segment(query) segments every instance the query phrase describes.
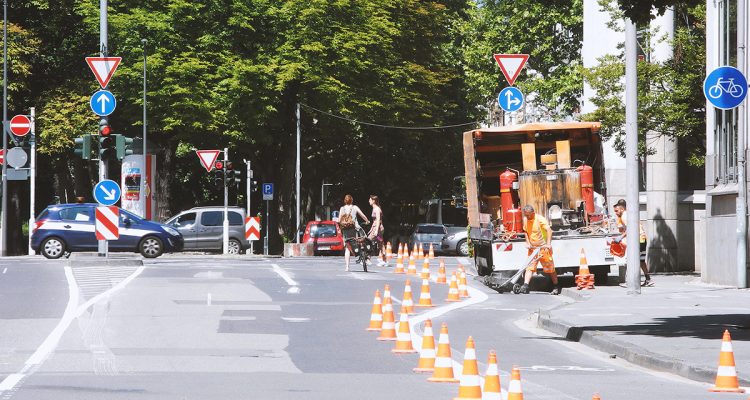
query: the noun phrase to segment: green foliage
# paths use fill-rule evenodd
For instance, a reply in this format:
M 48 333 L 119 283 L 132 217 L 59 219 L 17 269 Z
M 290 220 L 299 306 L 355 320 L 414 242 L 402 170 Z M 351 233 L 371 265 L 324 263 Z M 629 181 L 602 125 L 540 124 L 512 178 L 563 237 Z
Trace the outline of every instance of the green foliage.
M 651 131 L 682 142 L 688 150 L 689 164 L 697 166 L 703 165 L 705 153 L 705 101 L 701 89 L 705 74 L 705 4 L 677 7 L 678 22 L 673 42 L 675 56 L 663 63 L 638 62 L 638 123 L 641 153 L 650 153 L 646 133 Z M 591 99 L 597 110 L 583 117 L 588 120 L 602 121 L 601 135 L 605 138 L 613 138 L 615 148 L 624 154 L 625 121 L 624 90 L 624 69 L 623 54 L 603 56 L 596 67 L 583 71 L 586 81 L 598 94 Z M 645 38 L 640 43 L 647 43 L 658 38 L 658 34 Z
M 467 42 L 461 47 L 467 83 L 470 87 L 470 104 L 485 105 L 492 101 L 502 87 L 506 86 L 505 78 L 492 57 L 494 53 L 522 53 L 531 54 L 526 68 L 516 83 L 525 94 L 536 94 L 536 105 L 546 108 L 552 116 L 567 116 L 577 109 L 583 85 L 579 71 L 583 29 L 583 0 L 563 1 L 548 0 L 544 1 L 520 0 L 511 2 L 495 0 L 486 0 L 471 10 L 469 20 L 461 27 Z

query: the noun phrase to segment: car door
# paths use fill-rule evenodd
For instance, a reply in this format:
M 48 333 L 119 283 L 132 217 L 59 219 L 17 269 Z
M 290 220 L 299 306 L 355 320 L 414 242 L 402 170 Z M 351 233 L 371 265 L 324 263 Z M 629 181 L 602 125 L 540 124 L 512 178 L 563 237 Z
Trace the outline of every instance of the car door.
M 167 222 L 167 224 L 171 226 L 182 234 L 184 242 L 184 249 L 196 249 L 197 245 L 198 227 L 197 218 L 198 212 L 190 211 L 180 214 Z
M 142 219 L 124 210 L 120 209 L 119 216 L 119 229 L 120 235 L 119 239 L 110 242 L 110 248 L 121 250 L 135 251 L 141 238 L 145 235 L 145 231 L 140 226 Z
M 93 250 L 97 249 L 98 245 L 95 234 L 94 215 L 94 206 L 83 205 L 64 208 L 58 212 L 61 220 L 64 239 L 66 243 L 71 250 Z
M 222 227 L 223 223 L 223 211 L 211 211 L 205 210 L 200 213 L 198 224 L 198 231 L 196 241 L 196 248 L 203 250 L 217 250 L 222 249 L 222 237 L 223 231 Z
M 244 219 L 244 215 L 238 211 L 234 211 L 230 210 L 228 213 L 229 225 L 229 236 L 238 239 L 241 243 L 243 248 L 249 247 L 249 242 L 245 238 Z

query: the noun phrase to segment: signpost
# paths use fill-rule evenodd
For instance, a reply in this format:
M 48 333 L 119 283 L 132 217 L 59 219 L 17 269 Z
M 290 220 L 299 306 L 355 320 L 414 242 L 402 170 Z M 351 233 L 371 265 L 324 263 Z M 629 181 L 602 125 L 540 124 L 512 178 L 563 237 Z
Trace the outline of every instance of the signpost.
M 705 78 L 703 86 L 703 91 L 706 98 L 715 108 L 727 110 L 735 108 L 741 104 L 747 95 L 748 85 L 746 78 L 738 69 L 730 66 L 722 66 L 715 69 Z
M 114 181 L 107 179 L 101 181 L 96 184 L 93 190 L 93 195 L 96 201 L 100 204 L 104 206 L 109 206 L 113 205 L 119 201 L 121 195 L 121 191 L 119 185 Z
M 528 60 L 529 56 L 528 54 L 494 54 L 493 56 L 509 84 L 509 85 L 513 86 L 515 81 Z
M 246 217 L 245 222 L 245 236 L 247 240 L 252 241 L 256 240 L 260 240 L 260 217 Z
M 106 90 L 99 90 L 93 94 L 90 100 L 90 107 L 95 114 L 99 116 L 108 116 L 115 110 L 116 106 L 116 100 L 113 94 Z
M 196 150 L 196 154 L 198 155 L 200 161 L 203 166 L 207 171 L 207 172 L 211 172 L 214 167 L 216 161 L 221 150 Z
M 266 225 L 264 241 L 264 255 L 268 255 L 269 227 L 269 215 L 270 201 L 273 200 L 274 187 L 274 183 L 263 183 L 262 188 L 263 200 L 266 201 Z
M 498 104 L 504 111 L 509 112 L 513 112 L 519 110 L 523 106 L 524 102 L 524 97 L 521 91 L 515 87 L 506 87 L 499 93 L 498 98 Z
M 119 239 L 119 209 L 115 206 L 105 206 L 103 207 L 97 207 L 95 211 L 95 231 L 97 240 L 115 240 Z
M 14 135 L 19 136 L 24 136 L 28 134 L 31 130 L 31 120 L 25 115 L 15 115 L 10 121 L 10 130 Z

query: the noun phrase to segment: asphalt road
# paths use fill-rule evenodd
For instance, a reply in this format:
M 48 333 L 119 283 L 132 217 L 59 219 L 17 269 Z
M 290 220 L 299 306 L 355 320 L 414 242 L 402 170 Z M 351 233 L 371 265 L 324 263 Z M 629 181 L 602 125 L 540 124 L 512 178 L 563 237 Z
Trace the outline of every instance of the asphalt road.
M 344 272 L 341 258 L 291 259 L 243 259 L 200 256 L 168 256 L 145 262 L 144 268 L 79 266 L 30 258 L 0 262 L 0 396 L 4 399 L 353 399 L 446 399 L 456 397 L 458 385 L 426 382 L 427 375 L 412 373 L 419 355 L 394 355 L 390 351 L 394 343 L 374 340 L 378 333 L 366 332 L 374 292 L 389 283 L 396 299 L 402 298 L 404 277 L 384 268 L 372 268 L 373 273 Z M 461 365 L 466 337 L 474 336 L 482 374 L 489 349 L 497 350 L 503 388 L 507 387 L 511 365 L 520 366 L 525 399 L 590 399 L 595 391 L 604 399 L 747 399 L 746 395 L 707 393 L 708 385 L 643 370 L 534 328 L 533 314 L 537 309 L 561 304 L 565 299 L 539 292 L 528 295 L 498 294 L 471 281 L 473 297 L 470 301 L 446 306 L 447 286 L 432 284 L 431 296 L 436 306 L 411 318 L 418 323 L 429 311 L 437 334 L 441 322 L 448 322 L 454 361 Z M 459 264 L 456 258 L 446 259 L 449 272 Z M 420 285 L 412 278 L 412 287 L 418 299 Z M 421 324 L 415 324 L 415 334 L 421 334 Z

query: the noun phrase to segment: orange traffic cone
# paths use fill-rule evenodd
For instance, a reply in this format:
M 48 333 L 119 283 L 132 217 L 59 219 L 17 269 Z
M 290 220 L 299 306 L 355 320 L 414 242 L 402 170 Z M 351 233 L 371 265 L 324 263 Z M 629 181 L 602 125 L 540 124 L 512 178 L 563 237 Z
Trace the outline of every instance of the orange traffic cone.
M 459 297 L 462 298 L 466 298 L 470 297 L 467 287 L 466 275 L 465 271 L 462 270 L 460 274 L 459 285 L 458 287 L 459 291 Z
M 366 331 L 380 331 L 382 327 L 383 318 L 382 311 L 382 303 L 379 290 L 376 290 L 371 313 L 370 324 Z
M 387 244 L 385 249 L 385 253 L 386 261 L 385 259 L 386 264 L 390 264 L 391 259 L 393 258 L 391 242 L 387 242 Z
M 513 366 L 511 374 L 511 379 L 509 383 L 507 400 L 523 400 L 523 394 L 521 384 L 520 372 L 517 366 Z
M 454 398 L 454 400 L 460 400 L 469 399 L 482 400 L 482 393 L 481 389 L 477 363 L 475 345 L 472 337 L 470 335 L 466 343 L 462 374 L 460 379 L 459 392 L 458 397 Z
M 457 302 L 461 301 L 459 294 L 457 282 L 456 272 L 455 271 L 452 275 L 448 294 L 446 301 L 451 302 Z
M 402 252 L 401 245 L 399 245 L 399 250 L 397 256 L 396 266 L 394 272 L 394 273 L 399 274 L 403 274 L 405 273 L 403 261 L 403 256 Z
M 434 371 L 435 363 L 435 344 L 431 319 L 427 319 L 425 322 L 424 335 L 423 333 L 422 344 L 418 366 L 412 370 L 418 372 L 430 372 Z
M 433 375 L 427 380 L 433 382 L 458 382 L 454 375 L 447 323 L 443 323 L 441 329 L 438 341 L 438 345 L 437 356 L 435 362 Z
M 594 275 L 590 273 L 584 249 L 582 248 L 580 251 L 579 274 L 575 276 L 575 280 L 576 284 L 578 290 L 589 289 L 594 289 Z
M 381 330 L 381 333 L 377 340 L 384 341 L 389 341 L 396 340 L 397 337 L 395 329 L 395 322 L 393 308 L 391 300 L 390 293 L 388 286 L 386 284 L 386 291 L 388 291 L 388 295 L 386 298 L 384 295 L 383 306 L 383 318 Z
M 407 273 L 409 275 L 417 275 L 417 272 L 415 264 L 415 258 L 416 256 L 414 252 L 410 254 L 409 259 Z
M 601 400 L 600 394 L 596 393 L 592 396 L 592 400 Z
M 447 282 L 446 272 L 445 268 L 445 264 L 443 259 L 440 259 L 439 268 L 436 283 L 441 284 L 446 284 Z
M 430 279 L 430 271 L 429 266 L 430 268 L 430 263 L 428 258 L 425 258 L 423 263 L 422 268 L 420 275 L 421 280 L 422 279 Z
M 580 251 L 579 262 L 579 275 L 586 275 L 590 274 L 590 273 L 586 256 L 585 251 L 582 247 Z
M 385 284 L 383 294 L 382 303 L 385 308 L 386 299 L 388 300 L 391 305 L 391 311 L 392 309 L 392 302 L 390 290 L 390 286 L 387 284 Z M 382 310 L 385 311 L 385 309 Z
M 412 252 L 410 253 L 413 254 L 416 259 L 419 247 L 418 249 L 418 244 L 416 243 L 414 243 Z
M 427 279 L 423 279 L 422 284 L 419 302 L 416 306 L 421 308 L 424 307 L 432 307 L 434 306 L 431 301 L 430 291 L 429 286 L 429 282 Z
M 495 350 L 491 350 L 488 357 L 488 366 L 486 371 L 483 392 L 482 400 L 501 400 L 501 386 Z
M 414 306 L 411 286 L 410 284 L 410 280 L 406 280 L 405 283 L 404 293 L 402 303 L 402 310 L 408 314 L 414 314 Z
M 410 328 L 408 320 L 408 315 L 402 305 L 398 330 L 397 339 L 395 347 L 391 351 L 394 353 L 416 353 L 417 351 L 413 348 L 412 343 Z
M 709 391 L 716 392 L 728 392 L 745 393 L 744 389 L 740 388 L 737 375 L 730 334 L 728 330 L 725 330 L 723 336 L 718 369 L 715 386 L 709 389 Z
M 418 259 L 420 260 L 424 258 L 424 251 L 423 246 L 420 242 L 418 252 Z
M 429 259 L 434 259 L 435 257 L 434 253 L 433 244 L 431 243 L 429 248 L 429 252 L 428 255 Z

